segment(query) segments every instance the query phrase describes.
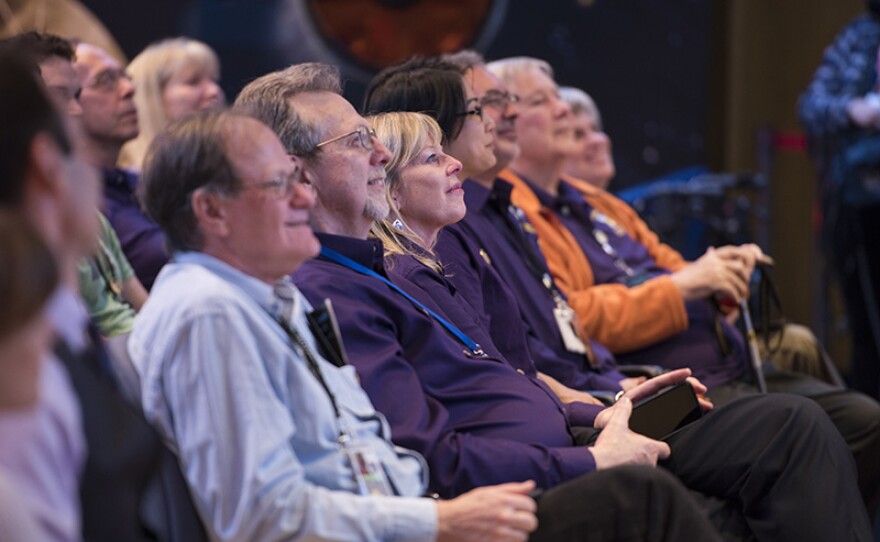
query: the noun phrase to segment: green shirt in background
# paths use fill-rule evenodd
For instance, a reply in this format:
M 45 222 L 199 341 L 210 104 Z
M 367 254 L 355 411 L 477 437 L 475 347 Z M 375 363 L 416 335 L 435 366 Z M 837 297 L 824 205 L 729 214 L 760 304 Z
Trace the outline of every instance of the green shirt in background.
M 94 256 L 81 260 L 78 265 L 78 274 L 80 293 L 88 309 L 91 319 L 103 336 L 111 337 L 131 332 L 136 313 L 132 306 L 124 300 L 121 294 L 123 283 L 133 275 L 133 271 L 121 248 L 117 235 L 104 215 L 99 213 L 100 227 L 99 248 Z

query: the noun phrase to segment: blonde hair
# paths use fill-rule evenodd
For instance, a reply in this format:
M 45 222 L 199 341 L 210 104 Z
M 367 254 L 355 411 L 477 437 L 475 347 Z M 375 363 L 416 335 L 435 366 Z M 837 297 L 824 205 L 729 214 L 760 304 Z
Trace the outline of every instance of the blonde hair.
M 377 137 L 392 155 L 385 166 L 386 176 L 386 198 L 389 203 L 390 213 L 384 220 L 375 221 L 371 229 L 371 235 L 382 241 L 386 255 L 411 255 L 423 264 L 442 274 L 442 268 L 431 247 L 425 245 L 424 241 L 403 222 L 391 195 L 400 186 L 402 170 L 411 163 L 427 145 L 438 144 L 442 141 L 443 133 L 436 121 L 428 115 L 412 112 L 390 112 L 367 117 L 368 122 L 375 129 Z M 398 220 L 403 224 L 403 229 L 395 228 L 393 224 Z
M 122 148 L 118 162 L 120 166 L 140 170 L 148 147 L 157 134 L 163 130 L 169 122 L 163 104 L 163 92 L 166 85 L 173 75 L 187 66 L 194 65 L 200 70 L 215 74 L 219 80 L 220 64 L 216 54 L 206 43 L 183 37 L 162 40 L 151 44 L 133 59 L 125 69 L 135 86 L 134 101 L 138 112 L 139 134 L 136 138 L 126 143 Z

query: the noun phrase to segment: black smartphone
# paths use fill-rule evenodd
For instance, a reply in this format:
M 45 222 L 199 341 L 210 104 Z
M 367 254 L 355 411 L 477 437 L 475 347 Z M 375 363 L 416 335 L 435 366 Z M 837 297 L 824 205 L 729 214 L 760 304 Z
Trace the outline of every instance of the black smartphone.
M 662 440 L 674 432 L 702 417 L 702 411 L 692 386 L 688 382 L 684 381 L 666 388 L 634 405 L 629 424 L 631 430 L 656 440 Z
M 319 350 L 326 360 L 339 367 L 349 364 L 331 300 L 325 299 L 323 304 L 317 307 L 313 311 L 306 314 L 309 327 L 315 338 Z

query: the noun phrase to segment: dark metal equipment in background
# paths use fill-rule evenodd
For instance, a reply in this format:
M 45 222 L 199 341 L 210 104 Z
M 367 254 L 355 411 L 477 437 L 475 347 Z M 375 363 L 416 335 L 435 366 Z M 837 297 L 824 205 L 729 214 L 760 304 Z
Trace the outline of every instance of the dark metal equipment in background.
M 708 247 L 754 242 L 766 249 L 768 234 L 768 210 L 764 196 L 767 189 L 767 179 L 763 174 L 751 173 L 700 173 L 688 179 L 672 180 L 659 180 L 625 192 L 620 195 L 632 205 L 653 231 L 665 242 L 683 254 L 686 259 L 693 260 L 702 255 Z

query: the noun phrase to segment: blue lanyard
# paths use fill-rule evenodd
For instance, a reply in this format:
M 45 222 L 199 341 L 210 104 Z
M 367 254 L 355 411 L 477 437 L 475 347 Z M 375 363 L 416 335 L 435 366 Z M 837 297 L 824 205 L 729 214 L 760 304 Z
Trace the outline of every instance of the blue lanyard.
M 428 314 L 447 330 L 451 333 L 463 344 L 469 348 L 474 355 L 479 356 L 485 355 L 480 345 L 474 341 L 452 324 L 430 309 L 385 277 L 345 256 L 329 248 L 321 247 L 321 255 L 335 262 L 362 274 L 368 276 L 378 279 L 406 298 L 418 308 Z

